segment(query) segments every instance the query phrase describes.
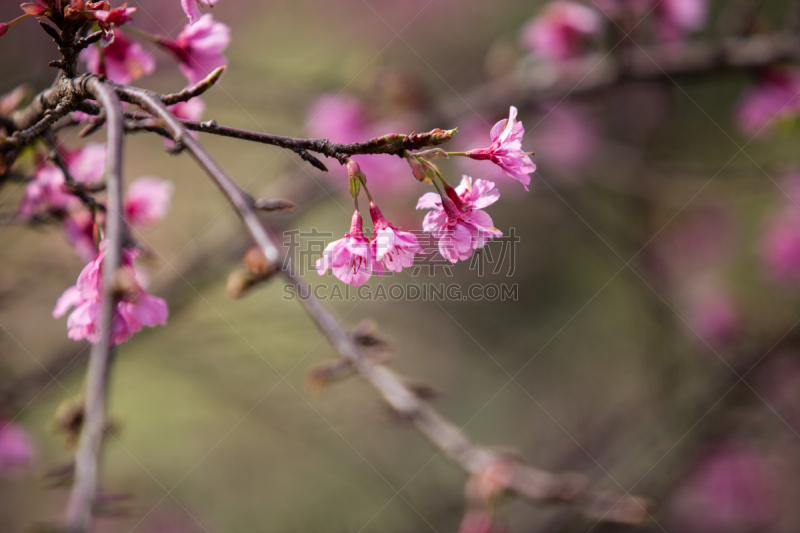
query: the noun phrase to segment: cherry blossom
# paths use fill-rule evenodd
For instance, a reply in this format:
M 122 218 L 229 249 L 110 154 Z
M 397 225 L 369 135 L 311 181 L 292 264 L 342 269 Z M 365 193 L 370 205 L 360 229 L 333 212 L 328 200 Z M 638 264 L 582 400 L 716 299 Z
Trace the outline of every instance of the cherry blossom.
M 413 266 L 415 255 L 423 252 L 416 236 L 412 233 L 399 230 L 386 220 L 375 203 L 370 201 L 370 213 L 373 221 L 375 235 L 371 245 L 371 253 L 375 260 L 381 263 L 388 271 L 401 272 L 405 268 Z
M 88 46 L 81 54 L 82 59 L 86 61 L 88 70 L 93 73 L 105 75 L 111 81 L 122 84 L 127 84 L 143 76 L 151 74 L 155 69 L 155 60 L 148 54 L 144 50 L 140 44 L 132 41 L 120 30 L 116 30 L 114 41 L 104 47 L 96 46 Z
M 137 226 L 151 225 L 164 219 L 169 208 L 174 189 L 172 182 L 149 176 L 139 178 L 131 183 L 126 194 L 124 205 L 126 219 L 130 225 Z
M 473 250 L 482 248 L 489 239 L 502 236 L 502 232 L 494 227 L 491 217 L 481 209 L 496 202 L 500 195 L 492 182 L 477 179 L 473 184 L 472 178 L 465 175 L 457 188 L 447 190 L 447 198 L 442 198 L 438 193 L 427 193 L 420 198 L 416 207 L 418 209 L 431 209 L 422 222 L 424 231 L 433 235 L 438 241 L 439 252 L 450 262 L 455 263 L 459 260 L 467 260 L 472 254 Z
M 191 84 L 197 84 L 205 78 L 216 69 L 228 64 L 222 52 L 228 45 L 230 41 L 230 29 L 227 25 L 214 21 L 212 14 L 205 14 L 194 23 L 185 26 L 177 38 L 173 40 L 163 37 L 159 39 L 158 44 L 172 53 L 179 62 L 179 67 Z
M 32 181 L 27 185 L 25 195 L 18 211 L 18 216 L 28 219 L 44 211 L 56 213 L 70 209 L 80 204 L 79 200 L 65 189 L 66 180 L 62 170 L 52 163 L 42 161 L 34 173 Z M 62 150 L 62 155 L 73 178 L 78 182 L 87 183 L 99 180 L 102 176 L 105 166 L 105 144 L 85 144 L 85 146 L 75 151 Z
M 181 5 L 183 9 L 190 21 L 190 24 L 193 24 L 199 20 L 202 14 L 200 10 L 200 6 L 210 8 L 216 4 L 218 0 L 181 0 Z
M 509 118 L 498 121 L 490 131 L 491 145 L 487 148 L 469 150 L 465 155 L 476 160 L 489 160 L 499 166 L 505 174 L 521 182 L 527 191 L 531 180 L 529 174 L 536 170 L 536 166 L 527 154 L 522 151 L 522 139 L 525 132 L 522 122 L 516 120 L 517 114 L 517 108 L 513 106 L 510 109 Z
M 36 455 L 35 447 L 32 439 L 26 430 L 19 425 L 9 420 L 0 420 L 0 473 L 7 474 L 11 474 L 17 471 L 29 468 L 32 464 Z
M 100 339 L 102 324 L 98 324 L 102 281 L 102 265 L 106 250 L 105 241 L 100 244 L 100 251 L 94 259 L 86 265 L 80 274 L 75 285 L 67 289 L 58 300 L 53 311 L 53 317 L 58 319 L 74 307 L 67 320 L 68 337 L 76 341 L 84 339 L 96 344 Z M 141 286 L 134 269 L 133 261 L 139 253 L 134 250 L 124 248 L 120 270 L 130 284 L 116 304 L 111 327 L 111 342 L 119 345 L 145 326 L 154 327 L 159 324 L 165 325 L 168 313 L 167 305 L 164 300 L 147 294 Z
M 352 218 L 350 231 L 343 238 L 330 243 L 325 249 L 321 258 L 317 260 L 316 267 L 319 275 L 324 275 L 327 270 L 331 269 L 334 275 L 343 282 L 358 287 L 367 281 L 373 272 L 379 276 L 383 274 L 383 267 L 373 259 L 371 242 L 363 233 L 363 220 L 359 212 L 356 210 Z
M 524 45 L 530 50 L 543 58 L 553 61 L 565 60 L 578 56 L 584 49 L 585 42 L 590 38 L 598 36 L 603 32 L 602 17 L 596 10 L 578 3 L 567 1 L 556 1 L 547 5 L 539 15 L 534 18 L 524 27 L 521 39 Z

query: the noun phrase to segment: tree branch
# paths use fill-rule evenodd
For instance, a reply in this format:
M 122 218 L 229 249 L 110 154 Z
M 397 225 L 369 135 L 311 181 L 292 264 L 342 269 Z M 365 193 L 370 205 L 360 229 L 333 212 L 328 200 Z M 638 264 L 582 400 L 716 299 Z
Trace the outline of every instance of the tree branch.
M 87 373 L 85 415 L 75 459 L 75 476 L 66 511 L 66 525 L 70 533 L 83 533 L 88 530 L 92 509 L 97 491 L 99 454 L 105 431 L 105 416 L 108 379 L 112 353 L 111 337 L 116 299 L 116 277 L 120 265 L 125 224 L 122 199 L 123 115 L 119 99 L 111 88 L 98 77 L 92 77 L 86 84 L 87 91 L 100 101 L 108 120 L 108 141 L 106 171 L 106 178 L 108 194 L 108 213 L 106 223 L 106 246 L 102 269 L 102 288 L 98 324 L 102 325 L 99 341 L 92 346 Z
M 584 477 L 576 474 L 554 474 L 531 467 L 501 454 L 473 444 L 461 434 L 460 430 L 427 404 L 418 399 L 398 375 L 384 366 L 376 364 L 364 355 L 347 333 L 339 327 L 336 318 L 319 302 L 312 298 L 301 298 L 309 314 L 328 338 L 336 351 L 381 394 L 390 406 L 412 422 L 423 435 L 469 473 L 476 474 L 497 463 L 509 464 L 513 470 L 507 489 L 521 496 L 536 501 L 571 501 L 585 505 L 587 512 L 593 516 L 605 516 L 606 520 L 627 523 L 639 523 L 647 517 L 646 502 L 643 498 L 627 496 L 621 499 L 591 492 Z M 164 121 L 166 128 L 176 143 L 181 143 L 228 198 L 254 240 L 266 257 L 276 268 L 282 255 L 279 244 L 260 222 L 253 208 L 251 198 L 239 188 L 197 140 L 187 133 L 180 121 L 173 116 L 155 93 L 130 87 L 114 86 L 123 99 L 136 104 Z M 297 278 L 287 270 L 283 272 L 289 283 L 295 285 L 299 294 L 309 296 Z

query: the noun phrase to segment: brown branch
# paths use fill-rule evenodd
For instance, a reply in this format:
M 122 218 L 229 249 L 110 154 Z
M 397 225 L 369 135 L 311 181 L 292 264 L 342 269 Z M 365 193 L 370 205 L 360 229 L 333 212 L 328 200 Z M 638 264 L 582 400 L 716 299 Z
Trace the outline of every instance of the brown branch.
M 105 431 L 105 419 L 108 379 L 112 355 L 111 335 L 114 316 L 116 275 L 120 266 L 125 224 L 122 199 L 123 115 L 119 99 L 111 88 L 98 77 L 91 77 L 86 84 L 87 92 L 102 103 L 108 122 L 108 145 L 105 177 L 108 191 L 108 213 L 106 223 L 106 247 L 102 269 L 103 283 L 97 324 L 102 327 L 99 341 L 92 346 L 87 373 L 86 388 L 85 416 L 76 454 L 74 481 L 66 511 L 66 525 L 70 533 L 84 533 L 88 530 L 93 506 L 97 492 L 99 454 Z
M 556 474 L 537 469 L 470 442 L 458 428 L 417 397 L 398 375 L 389 369 L 370 360 L 358 347 L 351 337 L 338 326 L 338 320 L 316 299 L 303 297 L 305 309 L 327 337 L 340 356 L 344 359 L 378 391 L 393 409 L 412 422 L 423 435 L 470 474 L 477 474 L 499 462 L 510 465 L 513 473 L 506 488 L 523 497 L 536 501 L 571 501 L 585 505 L 589 513 L 596 516 L 606 513 L 606 520 L 630 523 L 642 522 L 646 516 L 646 504 L 643 499 L 627 496 L 621 499 L 591 492 L 583 476 L 572 474 Z M 282 255 L 279 244 L 261 223 L 254 211 L 251 198 L 240 189 L 198 141 L 188 134 L 179 120 L 174 117 L 155 93 L 130 87 L 114 86 L 123 99 L 136 104 L 161 119 L 175 142 L 183 145 L 229 200 L 255 242 L 269 261 L 277 264 Z M 299 280 L 288 270 L 283 272 L 289 283 L 294 284 L 300 295 L 309 296 Z

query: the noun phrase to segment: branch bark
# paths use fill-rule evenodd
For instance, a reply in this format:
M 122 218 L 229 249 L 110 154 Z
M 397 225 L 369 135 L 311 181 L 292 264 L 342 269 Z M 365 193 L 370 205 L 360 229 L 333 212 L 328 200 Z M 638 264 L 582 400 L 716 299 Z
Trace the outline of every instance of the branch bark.
M 111 336 L 114 316 L 116 275 L 120 266 L 125 224 L 123 213 L 122 190 L 122 166 L 124 133 L 122 108 L 119 99 L 113 90 L 99 78 L 93 76 L 86 84 L 86 90 L 100 102 L 106 114 L 108 125 L 108 142 L 106 168 L 106 179 L 108 195 L 108 210 L 106 222 L 106 246 L 102 269 L 102 288 L 98 323 L 102 325 L 99 342 L 93 345 L 90 355 L 86 381 L 85 415 L 75 459 L 75 476 L 66 511 L 66 523 L 69 533 L 82 533 L 87 532 L 97 491 L 99 454 L 106 428 L 105 419 L 108 379 L 112 355 Z

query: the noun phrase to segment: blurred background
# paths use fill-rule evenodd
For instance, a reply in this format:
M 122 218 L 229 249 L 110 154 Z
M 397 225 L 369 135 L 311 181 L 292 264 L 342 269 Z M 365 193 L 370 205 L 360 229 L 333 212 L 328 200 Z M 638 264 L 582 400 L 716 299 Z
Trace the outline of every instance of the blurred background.
M 542 91 L 540 85 L 589 57 L 588 81 L 626 49 L 663 46 L 678 54 L 685 43 L 784 32 L 793 2 L 710 1 L 702 24 L 675 39 L 659 25 L 668 16 L 655 5 L 618 27 L 606 17 L 614 2 L 587 2 L 605 29 L 581 32 L 558 18 L 549 37 L 578 47 L 562 51 L 530 28 L 548 2 L 447 0 L 219 1 L 212 15 L 232 28 L 227 73 L 205 98 L 205 117 L 226 125 L 293 136 L 322 136 L 349 142 L 387 133 L 459 127 L 451 146 L 462 149 L 487 146 L 489 128 L 516 104 L 527 133 L 523 145 L 537 164 L 530 192 L 486 162 L 443 161 L 441 168 L 452 184 L 464 173 L 496 182 L 502 199 L 487 209 L 498 228 L 521 239 L 500 271 L 480 274 L 465 261 L 434 273 L 371 280 L 370 285 L 413 282 L 517 284 L 517 301 L 334 301 L 330 304 L 348 327 L 373 317 L 393 346 L 391 365 L 410 380 L 438 391 L 433 404 L 476 442 L 502 448 L 543 469 L 585 472 L 599 490 L 646 495 L 656 503 L 651 519 L 639 531 L 797 531 L 800 460 L 800 339 L 797 331 L 800 275 L 800 185 L 795 74 L 784 64 L 627 80 L 593 91 Z M 236 215 L 189 158 L 170 156 L 157 136 L 129 136 L 126 176 L 157 175 L 177 187 L 167 220 L 139 233 L 152 294 L 169 299 L 169 326 L 145 330 L 120 347 L 111 382 L 110 409 L 115 437 L 104 446 L 99 531 L 166 532 L 335 531 L 458 531 L 465 509 L 463 472 L 389 411 L 359 377 L 314 391 L 305 386 L 308 369 L 335 356 L 297 301 L 286 301 L 279 278 L 238 301 L 225 297 L 226 279 L 249 245 Z M 8 422 L 0 438 L 0 529 L 16 533 L 60 520 L 67 494 L 63 472 L 74 451 L 69 437 L 70 411 L 81 394 L 88 345 L 67 340 L 65 321 L 51 318 L 54 303 L 83 267 L 57 225 L 4 224 L 0 229 L 0 416 Z M 300 203 L 295 214 L 269 216 L 288 229 L 344 234 L 352 212 L 344 176 L 329 159 L 329 175 L 276 148 L 200 134 L 201 139 L 241 186 L 257 197 L 283 197 Z M 23 21 L 0 40 L 1 93 L 26 83 L 37 92 L 53 82 L 56 47 L 31 21 Z M 427 189 L 413 179 L 402 161 L 380 156 L 359 159 L 385 216 L 405 229 L 420 228 L 424 213 L 413 208 Z M 516 531 L 616 531 L 565 506 L 514 501 L 498 511 L 496 526 Z M 177 1 L 134 0 L 136 27 L 175 38 L 187 21 Z M 163 92 L 179 91 L 185 82 L 168 55 L 142 40 L 160 68 L 134 84 Z M 15 213 L 26 185 L 7 182 L 0 191 L 0 210 Z M 61 134 L 66 147 L 81 146 L 75 127 Z M 20 13 L 15 2 L 1 4 L 0 21 Z M 308 283 L 340 283 L 305 271 Z

